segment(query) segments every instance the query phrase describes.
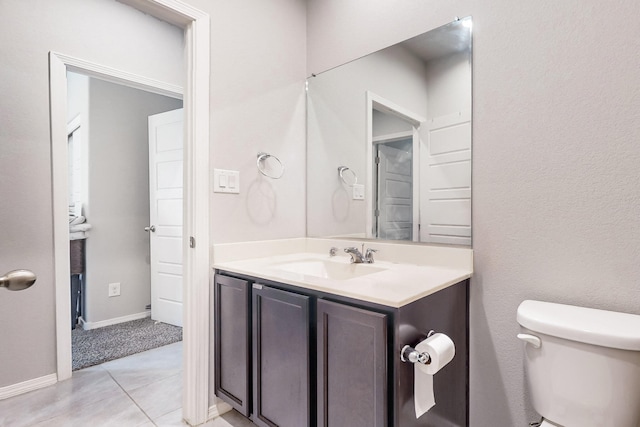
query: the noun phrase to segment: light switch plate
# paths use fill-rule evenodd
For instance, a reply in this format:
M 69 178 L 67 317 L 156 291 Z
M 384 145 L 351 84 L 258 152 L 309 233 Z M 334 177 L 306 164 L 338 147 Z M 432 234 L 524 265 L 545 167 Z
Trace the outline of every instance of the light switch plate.
M 214 186 L 213 191 L 217 193 L 232 193 L 237 194 L 240 192 L 239 185 L 239 171 L 226 170 L 218 169 L 214 169 Z
M 364 200 L 365 198 L 365 186 L 361 184 L 354 184 L 352 187 L 352 196 L 353 200 Z

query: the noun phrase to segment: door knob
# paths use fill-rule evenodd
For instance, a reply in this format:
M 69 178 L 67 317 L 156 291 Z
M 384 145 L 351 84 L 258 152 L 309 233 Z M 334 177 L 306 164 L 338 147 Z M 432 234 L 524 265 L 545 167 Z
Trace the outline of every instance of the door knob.
M 21 270 L 14 270 L 9 272 L 5 275 L 0 278 L 0 286 L 12 291 L 18 291 L 23 290 L 28 288 L 34 284 L 37 278 L 35 274 L 28 270 Z
M 150 232 L 154 232 L 156 231 L 156 227 L 154 225 L 150 225 L 152 226 L 146 227 L 143 229 L 147 232 L 152 231 Z

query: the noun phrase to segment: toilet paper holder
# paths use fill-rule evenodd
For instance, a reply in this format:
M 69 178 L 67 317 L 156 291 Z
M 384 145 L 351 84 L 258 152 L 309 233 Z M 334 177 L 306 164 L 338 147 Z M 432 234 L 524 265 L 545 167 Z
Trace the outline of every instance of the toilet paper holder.
M 431 357 L 428 353 L 424 352 L 419 352 L 413 347 L 409 345 L 404 345 L 400 353 L 400 358 L 402 362 L 419 363 L 425 365 L 431 364 Z M 427 335 L 427 338 L 432 336 L 436 332 L 431 329 Z

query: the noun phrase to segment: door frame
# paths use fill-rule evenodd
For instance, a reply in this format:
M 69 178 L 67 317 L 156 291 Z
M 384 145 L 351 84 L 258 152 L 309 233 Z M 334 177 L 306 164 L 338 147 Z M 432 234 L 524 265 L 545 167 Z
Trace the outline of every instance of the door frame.
M 427 120 L 418 114 L 411 111 L 389 100 L 370 91 L 366 91 L 366 98 L 366 195 L 367 205 L 365 214 L 366 238 L 375 238 L 374 225 L 374 211 L 377 201 L 373 193 L 375 173 L 373 169 L 374 157 L 374 146 L 377 142 L 377 138 L 373 137 L 373 109 L 393 115 L 411 124 L 413 128 L 413 145 L 414 183 L 413 190 L 414 206 L 413 210 L 414 218 L 414 240 L 415 240 L 417 224 L 416 219 L 419 218 L 419 207 L 417 202 L 419 199 L 419 180 L 415 180 L 416 173 L 419 173 L 419 168 L 415 167 L 419 159 L 419 131 L 420 125 Z
M 199 424 L 223 411 L 218 411 L 216 404 L 209 408 L 209 299 L 210 268 L 209 247 L 209 130 L 210 22 L 209 15 L 178 0 L 121 0 L 121 2 L 184 29 L 186 72 L 184 90 L 180 87 L 55 52 L 49 52 L 53 220 L 56 318 L 56 334 L 57 380 L 61 381 L 71 377 L 71 331 L 69 327 L 70 299 L 69 281 L 70 280 L 67 199 L 67 92 L 66 71 L 73 71 L 112 82 L 168 96 L 184 97 L 183 104 L 185 112 L 183 209 L 184 213 L 183 238 L 184 310 L 183 349 L 183 418 L 192 425 Z

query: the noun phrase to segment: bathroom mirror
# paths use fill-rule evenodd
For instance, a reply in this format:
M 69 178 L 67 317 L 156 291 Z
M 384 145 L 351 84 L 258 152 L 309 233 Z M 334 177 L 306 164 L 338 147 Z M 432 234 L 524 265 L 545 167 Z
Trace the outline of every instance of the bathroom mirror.
M 471 135 L 472 79 L 471 18 L 467 17 L 327 71 L 307 78 L 307 234 L 311 237 L 328 237 L 378 239 L 462 245 L 471 246 Z

